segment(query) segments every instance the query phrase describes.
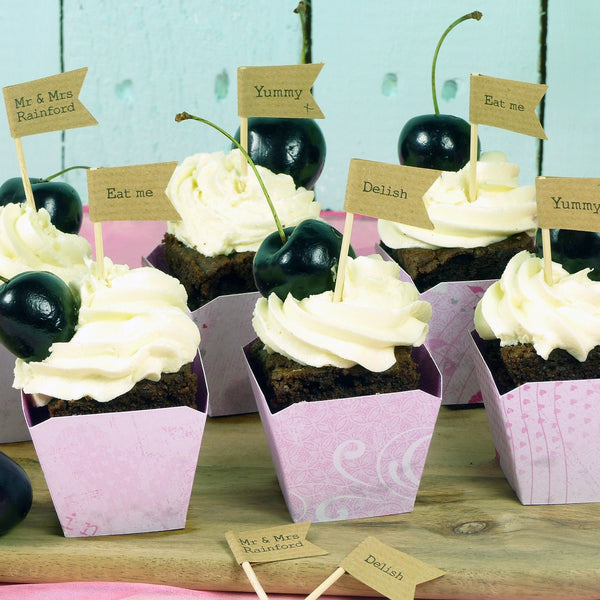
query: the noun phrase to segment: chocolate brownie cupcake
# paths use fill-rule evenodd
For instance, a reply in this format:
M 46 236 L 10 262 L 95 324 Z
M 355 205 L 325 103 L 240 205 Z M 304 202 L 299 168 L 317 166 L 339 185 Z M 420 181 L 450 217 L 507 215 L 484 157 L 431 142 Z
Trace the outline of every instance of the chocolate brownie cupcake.
M 479 336 L 486 341 L 485 348 L 486 357 L 499 383 L 499 391 L 503 392 L 528 382 L 597 379 L 600 369 L 600 283 L 588 279 L 589 268 L 570 275 L 559 263 L 552 263 L 552 284 L 545 283 L 543 260 L 528 252 L 521 252 L 509 262 L 501 278 L 486 291 L 476 308 L 475 325 Z
M 253 257 L 263 239 L 276 228 L 272 214 L 255 174 L 250 168 L 243 168 L 245 159 L 238 149 L 229 152 L 201 153 L 186 158 L 176 169 L 169 183 L 166 192 L 182 220 L 170 222 L 164 240 L 164 258 L 168 272 L 181 281 L 187 291 L 189 307 L 193 310 L 220 295 L 256 291 L 252 271 Z M 285 174 L 276 174 L 258 165 L 259 171 L 282 223 L 286 227 L 295 225 L 304 219 L 318 217 L 321 207 L 314 199 L 314 193 L 295 186 L 293 179 Z
M 275 294 L 258 300 L 254 313 L 253 326 L 259 338 L 252 347 L 250 359 L 273 412 L 296 402 L 360 396 L 417 389 L 419 383 L 418 367 L 412 356 L 413 347 L 421 345 L 427 333 L 431 310 L 430 304 L 419 299 L 415 285 L 398 280 L 399 267 L 375 255 L 370 257 L 349 258 L 341 302 L 333 302 L 333 292 L 326 292 L 297 301 L 290 294 L 283 303 Z
M 135 410 L 173 406 L 195 406 L 197 379 L 190 366 L 196 358 L 200 339 L 198 328 L 191 319 L 186 304 L 187 297 L 183 287 L 178 281 L 161 271 L 149 267 L 134 269 L 121 265 L 113 265 L 106 258 L 104 279 L 99 279 L 93 272 L 81 280 L 79 288 L 81 303 L 76 330 L 70 341 L 52 344 L 50 355 L 41 361 L 16 360 L 14 386 L 32 397 L 37 407 L 47 407 L 51 416 Z
M 419 382 L 419 374 L 417 365 L 411 354 L 412 347 L 396 347 L 394 353 L 396 361 L 392 367 L 380 373 L 370 371 L 358 364 L 347 368 L 341 368 L 330 366 L 316 367 L 301 364 L 280 354 L 269 352 L 262 340 L 256 340 L 250 349 L 250 359 L 259 383 L 265 392 L 271 408 L 275 412 L 290 405 L 290 398 L 304 399 L 311 401 L 371 395 L 417 389 Z
M 498 279 L 509 259 L 522 250 L 533 250 L 533 236 L 536 226 L 535 186 L 520 186 L 518 181 L 519 167 L 508 162 L 504 153 L 484 153 L 477 165 L 477 196 L 473 201 L 468 197 L 469 175 L 469 164 L 457 172 L 443 172 L 423 198 L 434 229 L 428 230 L 383 220 L 377 222 L 382 248 L 405 270 L 422 292 L 442 282 Z
M 382 243 L 381 247 L 408 273 L 420 291 L 425 291 L 440 283 L 447 281 L 468 281 L 494 279 L 499 279 L 502 273 L 503 267 L 515 254 L 523 250 L 533 250 L 533 238 L 527 233 L 518 233 L 498 242 L 489 245 L 472 248 L 441 248 L 437 249 L 419 248 L 391 248 Z

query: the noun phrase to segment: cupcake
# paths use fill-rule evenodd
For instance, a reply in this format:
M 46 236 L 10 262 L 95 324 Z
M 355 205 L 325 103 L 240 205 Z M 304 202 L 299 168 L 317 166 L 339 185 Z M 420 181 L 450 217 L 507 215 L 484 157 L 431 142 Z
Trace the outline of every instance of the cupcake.
M 483 153 L 477 165 L 477 192 L 475 200 L 469 201 L 468 193 L 470 164 L 457 172 L 443 172 L 424 196 L 423 200 L 434 229 L 428 230 L 385 220 L 377 222 L 383 249 L 401 265 L 422 293 L 441 282 L 498 279 L 509 259 L 521 250 L 533 248 L 533 237 L 536 227 L 535 186 L 520 186 L 518 181 L 519 167 L 510 163 L 502 152 Z
M 600 283 L 588 279 L 589 268 L 571 274 L 558 263 L 552 263 L 552 283 L 545 283 L 543 259 L 524 251 L 515 256 L 507 265 L 501 279 L 489 288 L 477 306 L 475 314 L 475 325 L 478 335 L 489 342 L 488 346 L 505 370 L 504 387 L 514 388 L 532 381 L 557 381 L 594 378 L 600 371 L 600 353 Z
M 486 288 L 502 274 L 503 268 L 512 256 L 525 249 L 533 249 L 533 236 L 536 226 L 535 186 L 520 186 L 518 181 L 519 167 L 508 162 L 504 153 L 484 153 L 477 165 L 477 198 L 470 203 L 468 192 L 470 164 L 457 172 L 443 172 L 423 198 L 434 229 L 428 230 L 379 219 L 378 224 L 382 251 L 402 267 L 402 276 L 413 280 L 426 300 L 432 303 L 434 310 L 426 345 L 442 371 L 444 385 L 443 404 L 480 403 L 481 397 L 476 377 L 468 357 L 468 333 L 471 329 L 474 309 Z
M 283 302 L 273 293 L 257 302 L 252 320 L 259 339 L 245 348 L 250 378 L 282 490 L 293 520 L 327 521 L 408 512 L 412 509 L 440 404 L 440 375 L 423 345 L 432 307 L 420 299 L 414 284 L 399 281 L 397 264 L 375 255 L 348 260 L 341 302 L 333 302 L 333 292 L 326 292 L 298 300 L 289 295 Z
M 166 192 L 182 220 L 169 222 L 164 240 L 164 258 L 168 271 L 184 284 L 187 294 L 191 311 L 219 296 L 256 290 L 252 273 L 252 264 L 255 251 L 265 237 L 276 229 L 274 219 L 259 183 L 253 171 L 243 166 L 246 159 L 238 149 L 229 152 L 201 153 L 186 158 L 174 171 Z M 258 170 L 273 201 L 277 212 L 284 226 L 292 226 L 307 218 L 317 217 L 321 209 L 320 204 L 314 201 L 314 193 L 303 188 L 297 188 L 289 175 L 274 173 L 258 165 Z
M 51 222 L 50 215 L 45 209 L 35 210 L 24 203 L 10 203 L 0 207 L 0 276 L 5 279 L 9 279 L 22 272 L 32 270 L 40 270 L 52 272 L 67 283 L 77 280 L 89 272 L 92 262 L 92 253 L 90 244 L 82 237 L 60 231 Z M 15 358 L 4 346 L 0 346 L 0 442 L 13 442 L 27 440 L 30 436 L 22 412 L 19 392 L 12 387 Z
M 53 343 L 46 359 L 35 361 L 20 358 L 16 359 L 14 387 L 31 396 L 37 406 L 47 406 L 50 416 L 155 408 L 184 405 L 196 407 L 196 376 L 191 373 L 191 365 L 195 358 L 201 335 L 187 312 L 185 290 L 177 280 L 156 269 L 146 267 L 131 269 L 123 265 L 112 265 L 105 259 L 108 268 L 102 280 L 91 272 L 79 282 L 77 292 L 81 301 L 75 334 L 68 342 Z
M 327 292 L 296 300 L 290 293 L 283 302 L 275 293 L 260 298 L 256 304 L 252 323 L 259 340 L 254 346 L 253 355 L 272 410 L 281 410 L 293 402 L 314 401 L 410 390 L 418 388 L 419 376 L 417 364 L 412 356 L 412 348 L 424 344 L 432 311 L 430 304 L 418 299 L 418 293 L 413 284 L 399 281 L 397 265 L 374 256 L 349 258 L 341 302 L 333 302 L 333 291 Z
M 186 158 L 175 170 L 166 191 L 182 220 L 169 222 L 162 245 L 148 257 L 150 263 L 163 269 L 181 281 L 188 293 L 188 302 L 194 320 L 202 332 L 201 352 L 211 397 L 209 417 L 255 412 L 256 407 L 239 350 L 244 345 L 254 338 L 251 322 L 252 311 L 258 296 L 252 271 L 255 252 L 264 238 L 276 229 L 275 222 L 260 184 L 250 167 L 244 168 L 245 159 L 238 149 L 229 152 L 201 153 Z M 295 186 L 292 177 L 256 166 L 284 226 L 292 226 L 307 218 L 318 217 L 321 205 L 314 201 L 314 193 Z
M 477 349 L 475 360 L 490 424 L 500 463 L 509 482 L 523 504 L 538 504 L 600 501 L 600 469 L 596 457 L 599 450 L 597 432 L 600 425 L 600 412 L 597 406 L 600 383 L 598 379 L 600 350 L 600 283 L 589 279 L 587 269 L 570 274 L 559 263 L 552 263 L 551 284 L 545 281 L 543 259 L 524 251 L 510 260 L 500 280 L 491 286 L 478 304 L 475 315 Z
M 42 360 L 16 359 L 14 385 L 23 391 L 23 408 L 33 443 L 65 536 L 91 536 L 164 530 L 184 527 L 206 415 L 207 394 L 198 354 L 199 330 L 188 315 L 186 291 L 177 280 L 153 268 L 130 269 L 105 259 L 105 279 L 98 279 L 93 272 L 81 280 L 78 291 L 81 301 L 75 333 L 69 341 L 53 343 L 48 356 Z

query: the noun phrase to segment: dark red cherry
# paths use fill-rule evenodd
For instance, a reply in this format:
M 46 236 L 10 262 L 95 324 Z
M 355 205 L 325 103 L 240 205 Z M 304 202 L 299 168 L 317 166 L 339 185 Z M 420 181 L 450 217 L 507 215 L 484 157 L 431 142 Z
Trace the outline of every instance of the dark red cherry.
M 300 300 L 310 295 L 317 294 L 334 289 L 343 235 L 338 230 L 325 222 L 314 219 L 307 219 L 294 227 L 284 228 L 286 240 L 283 244 L 279 232 L 275 232 L 266 237 L 256 253 L 253 266 L 255 283 L 262 295 L 266 297 L 272 292 L 284 300 L 290 292 L 295 299 Z M 355 251 L 350 247 L 348 256 L 355 257 Z

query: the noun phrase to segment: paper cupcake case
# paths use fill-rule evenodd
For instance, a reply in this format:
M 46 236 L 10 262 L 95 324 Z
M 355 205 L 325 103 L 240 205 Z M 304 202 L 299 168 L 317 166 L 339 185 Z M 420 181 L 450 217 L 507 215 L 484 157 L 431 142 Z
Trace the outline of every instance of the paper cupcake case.
M 441 372 L 443 385 L 442 404 L 449 405 L 482 403 L 480 387 L 474 369 L 471 356 L 469 334 L 473 327 L 475 307 L 487 289 L 495 280 L 473 280 L 475 281 L 443 282 L 420 294 L 420 299 L 430 302 L 433 312 L 425 344 Z M 381 256 L 389 260 L 393 260 L 379 244 L 375 249 Z M 400 280 L 412 282 L 411 277 L 401 268 Z
M 340 399 L 296 403 L 276 413 L 272 413 L 250 365 L 247 346 L 245 350 L 246 365 L 281 489 L 290 514 L 294 522 L 306 521 L 317 522 L 344 520 L 412 512 L 441 402 L 441 380 L 439 372 L 425 347 L 414 350 L 422 374 L 420 388 L 412 391 Z
M 257 408 L 239 348 L 250 342 L 256 335 L 251 324 L 253 309 L 260 295 L 258 291 L 218 297 L 190 313 L 201 334 L 200 350 L 211 400 L 208 409 L 208 416 L 212 417 L 225 416 L 256 412 Z M 164 246 L 160 245 L 147 257 L 143 258 L 143 264 L 153 266 L 167 272 L 163 252 Z
M 184 528 L 205 425 L 208 396 L 201 360 L 197 358 L 193 367 L 198 376 L 197 410 L 187 406 L 100 414 L 55 417 L 40 421 L 29 396 L 22 394 L 23 413 L 63 532 L 65 537 L 85 537 L 169 530 Z
M 0 345 L 0 443 L 11 443 L 31 440 L 27 425 L 23 417 L 23 412 L 21 402 L 20 392 L 12 387 L 14 375 L 15 356 L 7 350 L 4 346 Z
M 471 344 L 475 367 L 480 383 L 485 407 L 498 459 L 506 478 L 522 504 L 527 505 L 600 502 L 600 383 L 600 379 L 526 383 L 504 394 L 499 393 L 493 376 L 482 354 L 481 339 L 472 332 Z

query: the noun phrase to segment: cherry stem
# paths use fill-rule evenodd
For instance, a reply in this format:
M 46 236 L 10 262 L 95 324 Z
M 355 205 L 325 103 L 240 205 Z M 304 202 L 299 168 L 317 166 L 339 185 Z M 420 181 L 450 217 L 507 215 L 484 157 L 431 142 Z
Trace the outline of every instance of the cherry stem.
M 40 180 L 45 182 L 50 181 L 68 172 L 69 171 L 76 169 L 90 169 L 90 167 L 88 166 L 76 165 L 78 166 L 73 166 L 62 170 L 48 177 L 44 178 Z
M 0 275 L 0 281 L 2 281 L 4 283 L 8 283 L 9 281 L 10 280 L 4 277 L 5 276 Z
M 312 62 L 311 30 L 312 28 L 311 0 L 301 0 L 296 8 L 293 12 L 300 16 L 301 27 L 302 31 L 302 49 L 301 64 L 308 64 Z
M 227 132 L 215 124 L 203 118 L 182 111 L 175 116 L 175 121 L 180 122 L 186 120 L 195 120 L 210 126 L 218 131 L 226 137 L 237 146 L 247 160 L 255 174 L 273 215 L 275 222 L 282 244 L 286 244 L 286 236 L 274 206 L 267 189 L 258 171 L 254 162 L 246 150 L 236 139 Z
M 434 53 L 432 65 L 431 79 L 432 85 L 432 93 L 434 109 L 436 115 L 439 114 L 439 108 L 437 99 L 435 78 L 437 58 L 443 41 L 453 28 L 464 21 L 471 19 L 480 20 L 483 14 L 479 11 L 474 11 L 465 15 L 464 15 L 456 20 L 451 24 L 446 29 L 439 40 Z

